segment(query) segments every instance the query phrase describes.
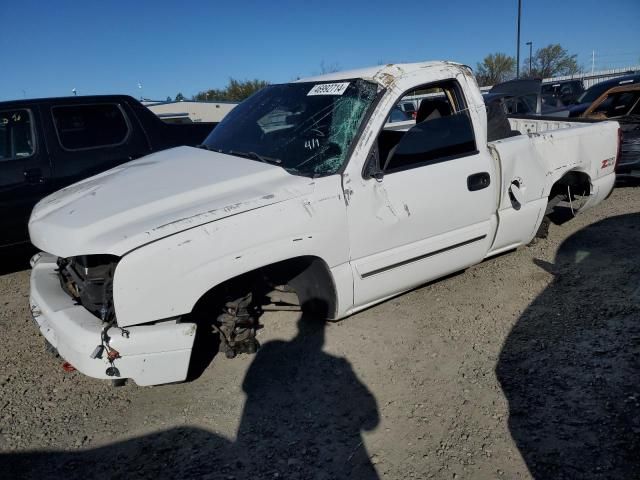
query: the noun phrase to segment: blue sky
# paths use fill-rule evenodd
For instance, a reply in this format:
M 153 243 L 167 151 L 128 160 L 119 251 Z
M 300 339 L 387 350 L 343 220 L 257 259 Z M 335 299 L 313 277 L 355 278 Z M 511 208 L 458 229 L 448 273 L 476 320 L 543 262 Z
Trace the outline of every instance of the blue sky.
M 160 100 L 180 92 L 188 97 L 204 89 L 224 87 L 230 77 L 241 79 L 258 78 L 278 83 L 320 72 L 321 62 L 347 69 L 382 63 L 444 59 L 475 65 L 487 54 L 501 51 L 515 56 L 517 0 L 417 1 L 396 2 L 368 0 L 304 2 L 272 0 L 268 2 L 236 1 L 66 1 L 0 0 L 0 49 L 3 60 L 0 75 L 0 99 L 69 95 L 73 87 L 81 94 L 125 93 Z M 592 49 L 596 51 L 596 68 L 640 64 L 640 0 L 523 0 L 521 51 L 522 60 L 529 54 L 526 42 L 532 40 L 535 48 L 558 42 L 577 56 L 580 63 L 590 69 Z

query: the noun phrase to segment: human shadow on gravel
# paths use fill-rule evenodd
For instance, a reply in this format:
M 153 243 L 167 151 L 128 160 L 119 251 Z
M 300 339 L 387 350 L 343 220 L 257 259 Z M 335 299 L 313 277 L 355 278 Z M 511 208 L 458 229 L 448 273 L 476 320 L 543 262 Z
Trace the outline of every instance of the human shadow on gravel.
M 559 247 L 554 264 L 536 261 L 538 265 L 556 275 L 552 284 L 536 298 L 519 319 L 504 343 L 496 369 L 497 376 L 509 404 L 509 429 L 533 477 L 537 479 L 581 479 L 640 478 L 640 214 L 630 214 L 605 219 L 572 235 Z
M 360 381 L 346 359 L 322 352 L 326 323 L 302 315 L 298 323 L 299 331 L 293 341 L 267 341 L 256 354 L 242 385 L 247 397 L 235 443 L 202 429 L 188 427 L 172 429 L 94 449 L 71 452 L 37 452 L 0 454 L 0 471 L 5 478 L 44 479 L 160 478 L 259 479 L 378 479 L 363 442 L 362 432 L 377 427 L 379 416 L 375 398 Z
M 250 465 L 251 478 L 273 478 L 276 473 L 286 469 L 285 478 L 316 479 L 374 479 L 378 477 L 363 443 L 362 432 L 374 429 L 379 424 L 379 415 L 375 398 L 357 377 L 347 360 L 322 351 L 327 323 L 303 314 L 298 322 L 299 332 L 292 341 L 270 341 L 260 348 L 244 379 L 243 386 L 247 399 L 239 428 L 235 447 L 243 464 Z
M 41 451 L 22 453 L 0 454 L 0 470 L 3 478 L 11 479 L 68 480 L 145 478 L 172 479 L 203 478 L 225 479 L 234 474 L 235 466 L 232 458 L 225 455 L 230 447 L 230 442 L 225 438 L 201 429 L 189 427 L 180 427 L 139 437 L 93 449 L 72 451 Z

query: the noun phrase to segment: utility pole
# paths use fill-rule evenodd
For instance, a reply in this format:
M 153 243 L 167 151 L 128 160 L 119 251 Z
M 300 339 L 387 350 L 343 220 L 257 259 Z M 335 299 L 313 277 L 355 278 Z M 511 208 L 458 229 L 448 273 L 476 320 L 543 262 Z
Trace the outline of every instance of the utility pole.
M 529 77 L 531 77 L 532 67 L 532 42 L 530 41 L 525 44 L 529 46 Z
M 516 69 L 516 78 L 519 78 L 520 56 L 520 35 L 521 13 L 521 0 L 518 0 L 518 5 L 517 28 L 517 49 L 516 62 L 517 60 Z
M 592 67 L 591 72 L 592 76 L 594 74 L 595 60 L 595 50 L 593 50 L 592 53 Z

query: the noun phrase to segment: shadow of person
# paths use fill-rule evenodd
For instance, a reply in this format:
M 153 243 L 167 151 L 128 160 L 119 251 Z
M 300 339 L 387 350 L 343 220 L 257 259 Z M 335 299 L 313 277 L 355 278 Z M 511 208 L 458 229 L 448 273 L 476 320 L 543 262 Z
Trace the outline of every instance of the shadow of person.
M 133 478 L 179 479 L 193 478 L 226 479 L 233 477 L 236 467 L 231 457 L 226 454 L 232 447 L 228 440 L 208 431 L 192 427 L 179 427 L 87 450 L 67 451 L 38 451 L 14 453 L 0 453 L 0 470 L 3 479 L 35 479 L 39 480 L 58 479 L 71 480 Z
M 576 233 L 560 246 L 554 264 L 538 261 L 538 265 L 556 275 L 552 284 L 536 298 L 519 319 L 504 343 L 496 369 L 497 376 L 509 404 L 509 429 L 533 477 L 539 479 L 569 479 L 640 478 L 640 213 L 607 218 Z
M 373 479 L 378 477 L 364 446 L 361 432 L 374 429 L 379 421 L 377 405 L 374 397 L 357 377 L 348 360 L 322 352 L 326 323 L 303 313 L 298 322 L 298 333 L 292 341 L 270 341 L 259 349 L 244 379 L 243 388 L 247 396 L 235 445 L 239 460 L 246 468 L 246 478 L 281 478 L 320 479 L 326 478 Z
M 291 342 L 275 341 L 267 343 L 259 349 L 244 379 L 243 388 L 247 397 L 236 440 L 232 442 L 214 433 L 192 427 L 179 427 L 90 449 L 73 451 L 37 451 L 0 454 L 0 470 L 2 478 L 35 479 L 171 478 L 244 479 L 276 478 L 297 479 L 378 479 L 362 441 L 361 432 L 375 428 L 379 420 L 375 398 L 359 380 L 347 360 L 323 352 L 325 323 L 302 314 L 297 335 Z

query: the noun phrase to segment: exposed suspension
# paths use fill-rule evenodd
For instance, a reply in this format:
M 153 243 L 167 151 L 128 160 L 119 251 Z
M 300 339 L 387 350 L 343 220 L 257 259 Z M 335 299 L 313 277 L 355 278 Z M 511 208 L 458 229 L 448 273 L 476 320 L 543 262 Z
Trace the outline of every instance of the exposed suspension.
M 240 353 L 255 353 L 259 347 L 259 343 L 256 338 L 256 331 L 259 326 L 258 320 L 262 312 L 261 306 L 253 304 L 253 294 L 249 293 L 248 295 L 226 302 L 223 308 L 223 312 L 218 317 L 212 328 L 219 334 L 221 347 L 227 358 L 233 358 Z

